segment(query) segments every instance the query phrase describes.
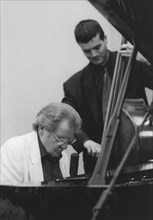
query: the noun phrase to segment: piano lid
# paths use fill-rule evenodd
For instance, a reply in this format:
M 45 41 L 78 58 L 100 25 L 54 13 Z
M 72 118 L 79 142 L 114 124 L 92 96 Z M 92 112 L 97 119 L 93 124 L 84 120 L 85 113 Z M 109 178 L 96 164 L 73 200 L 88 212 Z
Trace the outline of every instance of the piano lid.
M 89 0 L 90 3 L 109 21 L 127 40 L 132 44 L 137 44 L 138 49 L 151 64 L 153 64 L 153 1 L 151 0 Z

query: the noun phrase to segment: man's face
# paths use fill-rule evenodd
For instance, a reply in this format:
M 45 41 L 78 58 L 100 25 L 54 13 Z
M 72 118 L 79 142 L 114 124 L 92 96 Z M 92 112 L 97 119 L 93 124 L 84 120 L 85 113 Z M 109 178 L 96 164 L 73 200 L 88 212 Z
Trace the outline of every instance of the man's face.
M 98 34 L 93 38 L 92 39 L 92 40 L 87 43 L 79 43 L 79 44 L 85 55 L 89 60 L 92 63 L 96 65 L 104 65 L 106 63 L 107 59 L 107 39 L 105 36 L 104 40 L 100 39 L 100 35 Z
M 56 130 L 55 132 L 51 132 L 47 131 L 44 127 L 43 130 L 40 132 L 39 133 L 40 139 L 47 152 L 49 153 L 54 157 L 60 158 L 63 150 L 66 149 L 67 149 L 68 143 L 68 141 L 72 141 L 74 137 L 74 129 L 69 127 L 68 122 L 67 120 L 63 120 L 59 125 Z

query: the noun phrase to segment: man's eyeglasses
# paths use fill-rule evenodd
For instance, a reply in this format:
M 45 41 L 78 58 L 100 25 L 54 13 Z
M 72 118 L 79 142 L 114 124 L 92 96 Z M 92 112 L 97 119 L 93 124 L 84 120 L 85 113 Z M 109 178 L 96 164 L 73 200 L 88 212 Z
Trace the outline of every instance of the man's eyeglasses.
M 63 144 L 66 144 L 71 145 L 76 142 L 76 141 L 75 137 L 73 140 L 69 140 L 65 138 L 58 138 L 56 134 L 53 132 L 52 133 L 53 135 L 57 141 Z

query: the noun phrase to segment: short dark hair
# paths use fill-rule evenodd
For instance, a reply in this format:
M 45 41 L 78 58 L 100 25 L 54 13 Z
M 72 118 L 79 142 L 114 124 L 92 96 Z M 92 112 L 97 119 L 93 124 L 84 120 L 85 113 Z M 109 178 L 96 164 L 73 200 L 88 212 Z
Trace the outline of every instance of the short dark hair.
M 81 127 L 82 122 L 80 117 L 76 110 L 72 107 L 70 105 L 63 103 L 50 103 L 50 104 L 46 106 L 38 112 L 35 123 L 33 123 L 33 128 L 34 130 L 38 130 L 39 126 L 45 127 L 48 131 L 55 131 L 60 122 L 64 120 L 67 120 L 70 127 L 75 129 L 75 131 L 78 131 Z
M 92 40 L 92 38 L 96 36 L 99 32 L 100 36 L 100 39 L 104 40 L 105 35 L 103 30 L 99 23 L 97 21 L 89 19 L 85 20 L 83 20 L 79 22 L 75 28 L 74 34 L 75 32 L 75 38 L 78 44 L 79 43 L 87 43 Z

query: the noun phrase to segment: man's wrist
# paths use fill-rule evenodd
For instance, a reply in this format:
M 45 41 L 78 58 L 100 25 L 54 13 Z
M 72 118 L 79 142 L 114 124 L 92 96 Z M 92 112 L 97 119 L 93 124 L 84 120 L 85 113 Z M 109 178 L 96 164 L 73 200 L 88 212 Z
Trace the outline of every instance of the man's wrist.
M 85 142 L 92 139 L 86 138 L 85 138 L 83 141 L 83 147 L 85 143 Z

